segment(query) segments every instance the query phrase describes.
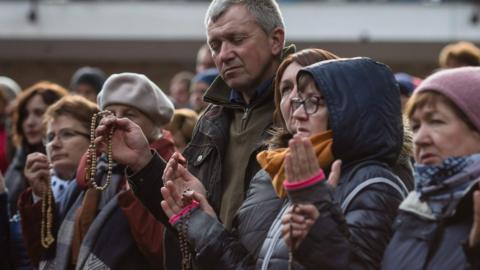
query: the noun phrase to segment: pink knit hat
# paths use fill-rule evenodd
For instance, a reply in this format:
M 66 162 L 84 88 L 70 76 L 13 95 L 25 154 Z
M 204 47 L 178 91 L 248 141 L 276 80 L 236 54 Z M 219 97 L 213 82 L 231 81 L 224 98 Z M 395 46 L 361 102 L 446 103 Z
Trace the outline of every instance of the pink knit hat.
M 432 91 L 440 93 L 447 97 L 449 99 L 463 111 L 477 129 L 480 131 L 480 67 L 462 67 L 458 68 L 448 69 L 437 72 L 425 79 L 417 88 L 414 92 Z

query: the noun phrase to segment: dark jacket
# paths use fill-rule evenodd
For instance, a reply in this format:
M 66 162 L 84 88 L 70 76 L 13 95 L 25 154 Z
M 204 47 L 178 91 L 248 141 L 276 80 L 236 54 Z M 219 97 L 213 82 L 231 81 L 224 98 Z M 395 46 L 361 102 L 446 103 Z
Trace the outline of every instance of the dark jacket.
M 453 217 L 443 221 L 435 221 L 429 220 L 411 212 L 401 211 L 395 221 L 394 225 L 395 233 L 386 251 L 382 264 L 382 269 L 480 269 L 480 244 L 473 248 L 469 248 L 467 243 L 472 224 L 472 200 L 470 199 L 465 201 L 461 212 L 457 214 Z
M 384 183 L 371 184 L 360 191 L 343 211 L 339 206 L 354 189 L 367 180 L 375 178 L 387 179 L 401 188 L 404 184 L 392 172 L 390 165 L 396 164 L 402 143 L 403 130 L 401 117 L 399 93 L 392 74 L 386 66 L 367 59 L 353 59 L 326 63 L 306 69 L 313 76 L 327 103 L 329 114 L 329 125 L 333 132 L 333 151 L 335 158 L 341 158 L 344 164 L 340 181 L 333 193 L 326 185 L 306 193 L 303 197 L 312 197 L 321 214 L 307 236 L 294 255 L 294 269 L 378 269 L 383 252 L 392 234 L 391 225 L 406 191 L 396 189 Z M 268 174 L 261 170 L 252 181 L 246 199 L 236 215 L 233 232 L 227 232 L 218 221 L 197 209 L 192 212 L 189 221 L 189 241 L 193 245 L 198 263 L 204 269 L 288 269 L 288 250 L 280 236 L 280 219 L 290 202 L 285 199 L 279 199 L 274 192 Z M 289 193 L 291 200 L 296 197 Z
M 231 118 L 234 110 L 243 110 L 247 113 L 253 113 L 257 109 L 269 107 L 270 115 L 273 115 L 273 86 L 261 96 L 257 97 L 248 108 L 237 104 L 232 104 L 229 100 L 231 90 L 226 84 L 221 77 L 217 78 L 208 90 L 204 98 L 209 104 L 200 118 L 193 132 L 192 139 L 183 154 L 187 159 L 189 171 L 201 180 L 208 192 L 208 200 L 218 214 L 223 194 L 222 177 L 224 173 L 222 169 L 226 150 L 228 146 Z M 168 219 L 160 207 L 161 195 L 159 191 L 163 185 L 161 178 L 166 163 L 155 155 L 148 165 L 135 175 L 129 175 L 129 183 L 135 194 L 157 219 L 169 227 Z M 180 269 L 179 249 L 176 237 L 167 231 L 165 238 L 167 264 L 167 269 Z M 265 148 L 260 140 L 258 146 L 249 157 L 244 180 L 245 189 L 249 187 L 250 181 L 260 168 L 256 160 L 256 154 Z M 258 131 L 265 140 L 270 136 L 267 131 L 271 128 L 271 124 Z M 287 55 L 295 50 L 295 46 L 285 47 L 283 54 Z
M 7 205 L 7 193 L 0 193 L 0 255 L 1 253 L 0 260 L 0 269 L 8 270 L 13 269 L 13 265 L 11 256 L 9 242 L 10 244 L 10 234 L 9 221 Z
M 20 148 L 16 152 L 14 157 L 5 174 L 6 187 L 8 191 L 9 215 L 12 216 L 16 214 L 17 210 L 17 203 L 21 193 L 28 187 L 27 181 L 24 176 L 23 172 L 26 162 L 26 158 L 28 154 L 35 152 L 40 152 L 45 153 L 43 145 L 31 146 L 24 142 Z
M 480 243 L 473 248 L 468 246 L 468 241 L 473 221 L 472 217 L 473 209 L 472 191 L 468 192 L 461 200 L 452 216 L 448 216 L 441 218 L 435 217 L 429 207 L 427 201 L 421 201 L 418 193 L 414 190 L 401 205 L 399 213 L 394 223 L 394 227 L 395 233 L 385 252 L 381 269 L 480 269 Z

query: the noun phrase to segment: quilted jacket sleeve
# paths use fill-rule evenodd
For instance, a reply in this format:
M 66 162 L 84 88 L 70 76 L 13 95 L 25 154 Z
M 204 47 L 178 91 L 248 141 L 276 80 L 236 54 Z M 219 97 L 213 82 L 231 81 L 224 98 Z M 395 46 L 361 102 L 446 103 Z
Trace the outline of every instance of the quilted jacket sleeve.
M 188 222 L 188 240 L 194 251 L 196 263 L 202 269 L 216 269 L 220 270 L 229 269 L 254 269 L 255 265 L 255 261 L 253 257 L 237 239 L 231 233 L 227 232 L 223 225 L 216 219 L 210 216 L 203 211 L 197 208 L 191 212 Z
M 402 200 L 402 196 L 395 189 L 383 184 L 373 184 L 363 190 L 355 196 L 344 216 L 338 205 L 334 205 L 325 213 L 320 210 L 321 214 L 302 243 L 294 254 L 295 258 L 308 269 L 317 269 L 320 265 L 328 269 L 379 269 L 384 251 L 393 233 L 391 226 L 396 215 L 398 207 Z

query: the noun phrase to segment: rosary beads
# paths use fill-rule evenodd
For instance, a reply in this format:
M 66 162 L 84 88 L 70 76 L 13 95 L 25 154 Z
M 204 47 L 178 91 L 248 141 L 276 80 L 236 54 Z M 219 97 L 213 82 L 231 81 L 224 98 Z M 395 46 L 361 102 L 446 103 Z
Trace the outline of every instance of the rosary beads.
M 52 234 L 53 213 L 52 212 L 52 198 L 53 196 L 51 188 L 50 179 L 46 180 L 46 187 L 42 195 L 42 206 L 41 213 L 42 211 L 41 222 L 41 243 L 42 247 L 47 248 L 55 241 L 55 239 Z
M 113 115 L 113 113 L 109 111 L 105 110 L 95 114 L 92 117 L 90 135 L 90 144 L 88 149 L 87 158 L 86 175 L 86 179 L 90 186 L 97 190 L 102 191 L 106 189 L 111 182 L 112 174 L 113 161 L 112 156 L 112 139 L 114 131 L 113 126 L 110 130 L 108 134 L 108 142 L 107 157 L 108 161 L 107 168 L 107 175 L 105 184 L 99 187 L 95 181 L 97 160 L 97 151 L 95 141 L 95 129 L 97 125 L 97 120 L 109 115 Z
M 191 258 L 192 256 L 188 246 L 187 238 L 188 230 L 188 220 L 190 217 L 190 212 L 188 212 L 180 222 L 179 231 L 179 236 L 178 234 L 179 240 L 180 249 L 182 256 L 182 270 L 187 270 L 191 268 Z
M 187 238 L 188 236 L 188 221 L 190 217 L 191 213 L 190 211 L 186 213 L 186 214 L 179 222 L 178 236 L 179 240 L 180 249 L 182 256 L 182 270 L 187 270 L 191 269 L 191 262 L 192 256 L 188 246 Z M 189 204 L 192 202 L 191 198 L 188 198 L 184 195 L 192 190 L 189 188 L 185 188 L 184 192 L 183 190 L 182 201 L 184 206 Z

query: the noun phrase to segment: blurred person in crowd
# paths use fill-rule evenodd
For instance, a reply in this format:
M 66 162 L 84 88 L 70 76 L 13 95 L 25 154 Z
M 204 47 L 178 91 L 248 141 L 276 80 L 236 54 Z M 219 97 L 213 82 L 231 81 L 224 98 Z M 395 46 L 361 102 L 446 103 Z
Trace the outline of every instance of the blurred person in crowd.
M 6 113 L 6 108 L 10 102 L 5 92 L 0 90 L 0 171 L 3 175 L 5 173 L 9 165 L 9 159 L 8 155 L 9 151 L 9 141 L 11 141 L 11 132 L 8 131 L 12 129 L 11 128 L 9 117 Z
M 188 243 L 192 244 L 194 249 L 203 252 L 197 256 L 201 262 L 208 262 L 206 255 L 220 258 L 204 266 L 213 269 L 286 269 L 289 264 L 294 269 L 344 269 L 348 266 L 360 265 L 367 269 L 378 269 L 384 248 L 390 236 L 389 230 L 398 205 L 407 192 L 405 185 L 393 172 L 391 168 L 397 161 L 400 153 L 403 133 L 399 95 L 393 75 L 387 66 L 366 58 L 330 60 L 303 68 L 293 64 L 286 68 L 278 91 L 284 90 L 282 98 L 288 98 L 292 92 L 298 92 L 289 102 L 281 101 L 279 110 L 285 119 L 285 127 L 293 130 L 294 138 L 282 144 L 288 144 L 288 148 L 272 149 L 261 153 L 256 157 L 265 170 L 252 180 L 246 200 L 239 210 L 236 221 L 239 225 L 235 231 L 241 235 L 240 241 L 231 239 L 235 234 L 226 233 L 200 191 L 193 193 L 199 207 L 194 206 L 188 216 L 179 212 L 183 207 L 172 182 L 168 182 L 162 190 L 164 199 L 162 206 L 167 215 L 180 214 L 170 221 L 188 217 Z M 305 211 L 316 213 L 305 221 L 295 216 L 295 233 L 300 229 L 309 231 L 309 238 L 297 239 L 294 246 L 286 231 L 293 230 L 289 227 L 291 211 L 299 216 Z M 254 240 L 252 232 L 264 227 L 270 227 L 267 234 Z M 330 174 L 330 184 L 339 182 L 333 194 L 330 189 L 324 171 Z M 259 240 L 261 244 L 258 255 L 250 250 Z M 330 169 L 335 159 L 341 159 L 343 164 L 341 177 L 338 162 Z M 295 85 L 285 80 L 285 76 L 295 79 Z M 381 132 L 379 136 L 372 140 L 372 132 Z M 289 260 L 289 249 L 293 251 L 293 260 Z M 291 210 L 291 204 L 296 204 L 296 210 Z M 282 231 L 287 242 L 281 240 Z M 362 121 L 358 122 L 358 115 L 362 115 Z M 375 112 L 368 109 L 375 105 Z M 337 110 L 338 106 L 349 109 Z
M 21 93 L 21 88 L 15 81 L 8 77 L 0 76 L 0 143 L 0 170 L 4 175 L 7 169 L 11 159 L 12 159 L 15 152 L 15 147 L 13 143 L 13 138 L 11 118 L 14 105 L 14 101 L 17 95 Z
M 14 105 L 14 101 L 16 97 L 20 94 L 22 90 L 18 84 L 15 81 L 8 77 L 0 76 L 0 92 L 2 92 L 5 96 L 6 100 L 6 104 L 3 104 L 1 112 L 7 114 L 7 115 L 11 113 Z
M 190 91 L 190 105 L 193 110 L 200 114 L 207 106 L 207 104 L 203 98 L 205 93 L 215 79 L 220 74 L 216 68 L 212 68 L 199 72 L 192 80 Z
M 90 67 L 82 67 L 77 70 L 72 77 L 70 87 L 71 92 L 78 95 L 82 96 L 88 99 L 93 102 L 96 102 L 97 96 L 101 89 L 106 78 L 106 76 L 104 72 L 98 68 Z
M 439 55 L 439 64 L 440 68 L 453 68 L 465 66 L 480 66 L 480 50 L 474 43 L 463 41 L 458 42 L 450 44 L 444 47 L 441 51 Z
M 215 63 L 212 57 L 208 44 L 203 44 L 198 51 L 196 61 L 196 72 L 197 74 L 202 72 L 207 69 L 216 68 Z
M 8 203 L 8 197 L 6 192 L 5 181 L 2 173 L 0 173 L 0 254 L 3 254 L 0 257 L 0 269 L 9 270 L 14 269 L 12 259 L 12 255 L 10 251 L 10 230 L 9 226 Z
M 49 82 L 44 81 L 35 84 L 24 91 L 17 97 L 15 106 L 13 109 L 13 123 L 14 141 L 17 147 L 16 154 L 5 175 L 5 179 L 7 190 L 9 214 L 9 238 L 11 265 L 14 269 L 33 269 L 25 247 L 20 216 L 17 212 L 17 202 L 20 195 L 28 186 L 28 184 L 23 171 L 26 165 L 27 156 L 32 153 L 39 152 L 46 152 L 42 142 L 43 132 L 42 118 L 44 113 L 48 107 L 64 96 L 68 94 L 67 90 L 59 85 Z
M 13 269 L 12 262 L 11 260 L 12 256 L 10 253 L 10 229 L 8 213 L 8 202 L 7 191 L 5 187 L 5 179 L 2 173 L 0 173 L 0 254 L 3 254 L 0 257 L 0 269 L 8 270 Z
M 8 190 L 10 215 L 14 215 L 16 212 L 17 201 L 20 194 L 28 186 L 23 173 L 27 156 L 31 153 L 38 152 L 44 153 L 45 149 L 42 143 L 43 130 L 42 119 L 44 113 L 49 106 L 64 96 L 68 94 L 68 90 L 54 83 L 44 81 L 35 84 L 28 88 L 19 95 L 16 100 L 16 104 L 13 113 L 13 122 L 14 142 L 17 148 L 16 153 L 5 175 L 6 185 Z
M 245 193 L 251 179 L 260 168 L 255 159 L 256 154 L 263 149 L 261 142 L 269 136 L 268 131 L 272 124 L 273 100 L 273 78 L 282 58 L 294 50 L 293 46 L 284 48 L 284 26 L 282 17 L 277 4 L 274 0 L 261 1 L 245 0 L 238 1 L 224 0 L 211 1 L 205 20 L 208 43 L 215 63 L 221 75 L 212 85 L 204 96 L 210 103 L 200 118 L 194 131 L 191 142 L 183 152 L 189 169 L 194 175 L 203 180 L 208 188 L 208 199 L 229 229 L 233 221 L 233 216 L 243 201 Z M 140 130 L 131 124 L 111 117 L 102 120 L 96 131 L 102 138 L 111 125 L 115 125 L 115 136 L 125 138 L 115 147 L 118 151 L 113 151 L 114 158 L 117 162 L 127 165 L 133 174 L 129 178 L 132 188 L 136 194 L 155 216 L 165 224 L 169 224 L 168 219 L 159 206 L 161 197 L 158 191 L 163 184 L 160 180 L 166 164 L 157 154 L 152 154 L 142 138 Z M 166 250 L 167 265 L 171 270 L 180 268 L 179 250 L 176 238 L 167 229 Z
M 198 115 L 194 110 L 183 108 L 185 109 L 176 109 L 173 116 L 171 123 L 164 128 L 168 130 L 172 133 L 175 144 L 178 151 L 182 152 L 191 140 L 194 128 L 198 120 Z
M 395 73 L 395 78 L 399 86 L 401 99 L 402 111 L 404 111 L 405 107 L 405 105 L 415 89 L 421 82 L 421 79 L 418 78 L 413 76 L 406 73 Z
M 480 118 L 480 109 L 478 105 L 480 101 L 480 67 L 461 67 L 435 73 L 421 83 L 407 105 L 406 113 L 412 127 L 415 150 L 414 158 L 416 162 L 415 175 L 415 188 L 401 204 L 399 213 L 394 224 L 395 233 L 385 252 L 382 269 L 480 269 Z
M 192 79 L 194 75 L 188 71 L 182 71 L 176 74 L 175 74 L 170 83 L 170 96 L 174 104 L 175 108 L 190 108 L 189 100 L 189 96 L 190 92 L 189 91 Z

